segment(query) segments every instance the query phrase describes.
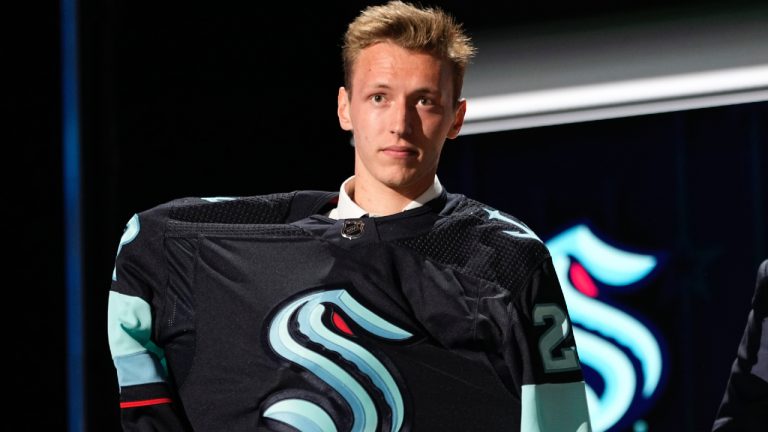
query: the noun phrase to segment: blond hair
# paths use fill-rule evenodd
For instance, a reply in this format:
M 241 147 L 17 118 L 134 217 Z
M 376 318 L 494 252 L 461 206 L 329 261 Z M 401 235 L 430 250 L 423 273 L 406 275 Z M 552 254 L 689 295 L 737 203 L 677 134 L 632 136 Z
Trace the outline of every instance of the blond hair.
M 351 95 L 352 67 L 363 49 L 380 42 L 389 41 L 405 49 L 429 53 L 439 58 L 448 60 L 452 67 L 455 102 L 458 102 L 463 84 L 463 78 L 466 67 L 476 50 L 460 24 L 451 16 L 439 8 L 423 8 L 399 1 L 391 1 L 386 4 L 377 6 L 371 6 L 363 10 L 355 20 L 350 23 L 344 37 L 342 53 L 345 78 L 345 86 Z

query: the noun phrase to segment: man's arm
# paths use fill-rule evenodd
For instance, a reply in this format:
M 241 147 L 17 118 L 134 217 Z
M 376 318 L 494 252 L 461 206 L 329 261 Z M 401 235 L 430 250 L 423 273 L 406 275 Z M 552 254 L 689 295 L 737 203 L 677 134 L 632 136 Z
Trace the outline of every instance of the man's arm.
M 156 307 L 160 300 L 157 295 L 166 282 L 165 267 L 163 253 L 163 239 L 164 211 L 154 209 L 132 217 L 127 225 L 119 245 L 113 274 L 108 306 L 108 335 L 110 348 L 117 375 L 120 392 L 121 423 L 125 431 L 182 431 L 190 429 L 186 419 L 174 396 L 174 391 L 168 383 L 163 350 L 154 341 L 154 323 Z
M 514 324 L 512 336 L 514 340 L 509 343 L 507 360 L 510 367 L 521 370 L 521 430 L 537 432 L 560 431 L 591 432 L 585 385 L 568 312 L 551 259 L 547 258 L 532 274 L 524 289 L 512 304 L 510 312 Z

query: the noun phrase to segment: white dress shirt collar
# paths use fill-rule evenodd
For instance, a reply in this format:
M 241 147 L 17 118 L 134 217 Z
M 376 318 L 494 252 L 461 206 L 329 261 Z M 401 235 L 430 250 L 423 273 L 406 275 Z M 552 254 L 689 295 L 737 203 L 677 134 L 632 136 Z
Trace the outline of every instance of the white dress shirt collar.
M 328 216 L 333 219 L 341 219 L 360 218 L 368 213 L 360 207 L 352 200 L 347 192 L 347 185 L 355 176 L 351 176 L 343 182 L 340 188 L 337 207 L 330 211 Z M 436 175 L 433 183 L 428 189 L 415 199 L 406 205 L 401 211 L 404 211 L 420 207 L 426 203 L 439 196 L 442 192 L 443 188 Z M 369 216 L 374 217 L 377 215 L 370 215 Z

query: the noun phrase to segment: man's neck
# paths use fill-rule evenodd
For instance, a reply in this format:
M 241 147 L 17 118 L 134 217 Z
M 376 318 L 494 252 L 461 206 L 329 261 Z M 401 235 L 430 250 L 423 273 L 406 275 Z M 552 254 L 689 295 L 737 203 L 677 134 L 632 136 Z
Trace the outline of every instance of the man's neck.
M 383 216 L 389 215 L 401 212 L 404 208 L 434 184 L 434 175 L 427 177 L 430 182 L 421 182 L 413 187 L 398 189 L 394 189 L 377 182 L 369 182 L 361 181 L 357 176 L 348 183 L 346 191 L 350 198 L 370 215 Z

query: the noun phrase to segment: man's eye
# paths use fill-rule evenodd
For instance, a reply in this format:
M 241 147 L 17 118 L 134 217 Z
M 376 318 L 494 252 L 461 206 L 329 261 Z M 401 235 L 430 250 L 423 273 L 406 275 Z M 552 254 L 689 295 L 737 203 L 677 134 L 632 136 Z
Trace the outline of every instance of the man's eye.
M 430 99 L 425 97 L 423 97 L 418 100 L 418 104 L 421 105 L 427 106 L 428 105 L 432 105 L 433 103 L 434 102 Z
M 384 101 L 384 97 L 381 95 L 377 95 L 379 94 L 371 96 L 371 100 L 375 103 L 380 103 Z

